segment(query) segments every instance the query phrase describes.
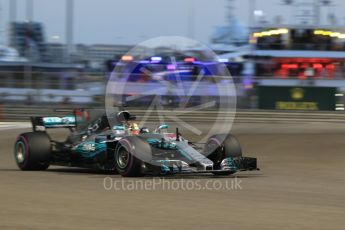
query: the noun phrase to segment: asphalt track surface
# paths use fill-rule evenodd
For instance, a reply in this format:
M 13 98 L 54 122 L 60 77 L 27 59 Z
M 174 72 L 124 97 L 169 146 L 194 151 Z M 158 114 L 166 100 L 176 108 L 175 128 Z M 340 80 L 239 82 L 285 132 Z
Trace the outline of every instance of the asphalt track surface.
M 119 175 L 108 175 L 92 170 L 52 167 L 46 172 L 22 172 L 17 169 L 13 156 L 13 144 L 17 135 L 24 131 L 25 124 L 13 125 L 9 123 L 0 126 L 0 229 L 155 229 L 283 229 L 345 229 L 345 124 L 324 122 L 298 123 L 239 123 L 234 125 L 234 130 L 242 144 L 245 155 L 258 158 L 261 171 L 241 173 L 236 176 L 218 178 L 210 175 L 194 176 L 176 176 L 163 179 L 149 177 L 123 180 Z M 228 185 L 236 180 L 241 188 Z M 199 125 L 200 129 L 206 129 L 208 124 Z M 107 176 L 109 184 L 104 187 L 104 180 Z M 136 189 L 129 187 L 139 181 Z M 62 133 L 56 133 L 55 136 L 62 137 Z M 148 186 L 144 189 L 142 181 Z M 154 189 L 151 183 L 156 183 Z

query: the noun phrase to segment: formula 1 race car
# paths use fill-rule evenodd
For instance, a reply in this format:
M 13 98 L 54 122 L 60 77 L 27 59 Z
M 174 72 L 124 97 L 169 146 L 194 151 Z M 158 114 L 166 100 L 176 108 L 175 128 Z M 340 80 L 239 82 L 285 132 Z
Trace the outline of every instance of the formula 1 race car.
M 33 132 L 20 134 L 16 140 L 14 153 L 17 165 L 22 170 L 45 170 L 51 165 L 99 169 L 118 173 L 127 177 L 135 177 L 150 174 L 157 175 L 193 173 L 212 173 L 216 175 L 230 175 L 240 171 L 258 170 L 256 158 L 242 157 L 241 147 L 236 138 L 229 134 L 214 135 L 201 147 L 184 139 L 176 128 L 176 133 L 167 133 L 168 125 L 164 124 L 159 125 L 155 130 L 150 132 L 148 128 L 138 126 L 135 122 L 136 117 L 125 110 L 111 117 L 102 114 L 96 119 L 91 119 L 85 110 L 76 110 L 73 116 L 59 117 L 31 117 Z M 71 133 L 64 142 L 52 140 L 46 130 L 52 128 L 69 128 Z M 111 127 L 108 119 L 114 119 L 118 125 Z

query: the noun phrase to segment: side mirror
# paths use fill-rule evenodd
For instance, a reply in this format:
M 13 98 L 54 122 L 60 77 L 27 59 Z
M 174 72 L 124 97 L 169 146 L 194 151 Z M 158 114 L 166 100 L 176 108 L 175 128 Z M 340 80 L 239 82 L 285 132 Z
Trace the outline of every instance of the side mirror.
M 162 124 L 164 125 L 160 125 L 159 128 L 160 130 L 167 129 L 170 127 L 166 124 Z
M 125 129 L 125 127 L 121 125 L 115 125 L 114 127 L 113 125 L 113 130 L 122 131 L 126 130 Z
M 166 130 L 170 127 L 166 124 L 163 124 L 159 126 L 155 131 L 156 132 L 160 132 L 162 130 Z

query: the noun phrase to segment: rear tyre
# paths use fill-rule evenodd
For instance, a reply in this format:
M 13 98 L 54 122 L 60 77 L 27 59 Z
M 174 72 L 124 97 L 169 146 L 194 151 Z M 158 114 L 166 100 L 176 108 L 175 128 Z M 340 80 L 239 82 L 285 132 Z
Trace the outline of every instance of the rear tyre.
M 130 141 L 126 139 L 121 139 L 115 150 L 115 167 L 118 173 L 123 176 L 126 177 L 138 177 L 143 176 L 141 169 L 142 161 L 135 157 L 135 155 L 132 150 L 134 145 Z
M 226 135 L 227 134 L 218 134 L 220 135 L 215 135 L 209 138 L 205 146 L 205 151 L 204 151 L 208 158 L 213 161 L 214 165 L 214 169 L 219 170 L 217 169 L 221 169 L 221 164 L 223 160 L 230 157 L 234 158 L 241 157 L 242 155 L 242 151 L 240 143 L 235 136 L 234 136 L 230 134 Z M 235 172 L 214 172 L 215 175 L 230 175 L 234 173 Z
M 44 132 L 31 132 L 29 133 L 24 133 L 18 136 L 15 144 L 14 153 L 15 159 L 17 164 L 20 169 L 25 171 L 30 170 L 37 171 L 46 170 L 49 166 L 51 155 L 51 144 L 49 136 Z

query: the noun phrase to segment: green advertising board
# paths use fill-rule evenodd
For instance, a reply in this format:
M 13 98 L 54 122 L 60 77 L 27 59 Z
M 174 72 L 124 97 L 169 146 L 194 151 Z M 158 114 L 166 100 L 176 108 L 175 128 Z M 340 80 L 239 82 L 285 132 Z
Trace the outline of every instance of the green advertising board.
M 323 110 L 330 111 L 335 110 L 336 104 L 336 88 L 332 87 L 299 87 L 265 86 L 259 86 L 258 90 L 259 102 L 259 109 L 280 110 L 295 110 L 316 111 Z

